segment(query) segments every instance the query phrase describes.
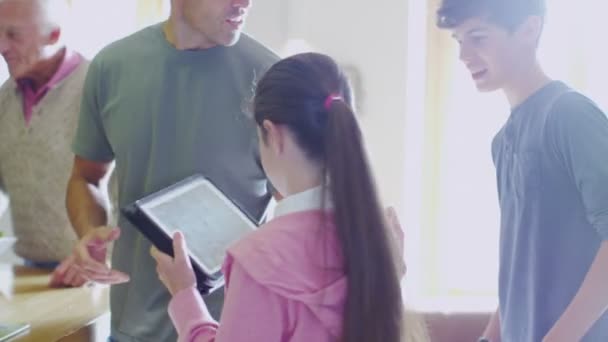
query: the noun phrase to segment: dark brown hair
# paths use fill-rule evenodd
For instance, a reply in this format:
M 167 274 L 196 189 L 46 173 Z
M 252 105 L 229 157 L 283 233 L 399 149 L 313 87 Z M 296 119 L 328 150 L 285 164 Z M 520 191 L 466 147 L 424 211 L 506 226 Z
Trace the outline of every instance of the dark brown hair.
M 538 16 L 545 17 L 546 11 L 545 0 L 442 0 L 439 8 L 437 12 L 437 25 L 441 28 L 452 28 L 473 17 L 482 17 L 490 22 L 509 30 L 513 30 L 525 20 L 528 16 Z
M 400 340 L 403 327 L 403 305 L 397 266 L 398 260 L 387 227 L 365 151 L 361 131 L 352 108 L 352 93 L 346 78 L 336 63 L 329 56 L 313 53 L 306 53 L 287 58 L 274 65 L 262 78 L 257 86 L 254 101 L 254 116 L 263 133 L 263 121 L 267 120 L 288 127 L 308 157 L 324 166 L 332 201 L 334 219 L 344 259 L 344 267 L 347 278 L 348 292 L 345 308 L 342 342 L 395 342 Z M 326 108 L 325 101 L 332 94 L 339 95 L 342 99 L 334 100 Z

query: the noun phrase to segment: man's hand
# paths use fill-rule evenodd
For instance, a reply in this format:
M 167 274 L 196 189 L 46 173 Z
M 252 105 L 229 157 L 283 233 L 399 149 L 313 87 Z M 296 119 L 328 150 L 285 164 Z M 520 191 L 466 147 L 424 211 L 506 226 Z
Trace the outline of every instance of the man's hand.
M 124 283 L 129 281 L 129 276 L 122 272 L 111 269 L 106 263 L 106 257 L 108 245 L 120 237 L 120 228 L 100 227 L 91 230 L 83 236 L 76 246 L 73 253 L 74 262 L 71 267 L 75 267 L 86 280 L 103 284 L 117 284 Z
M 56 288 L 61 287 L 80 287 L 84 285 L 88 282 L 86 278 L 81 274 L 81 270 L 75 265 L 75 259 L 74 255 L 70 255 L 69 257 L 62 261 L 58 267 L 54 271 L 48 286 Z
M 173 236 L 173 245 L 174 257 L 164 254 L 152 245 L 150 253 L 157 263 L 157 272 L 161 281 L 173 296 L 184 289 L 196 286 L 196 278 L 187 251 L 187 246 L 182 232 L 176 232 Z

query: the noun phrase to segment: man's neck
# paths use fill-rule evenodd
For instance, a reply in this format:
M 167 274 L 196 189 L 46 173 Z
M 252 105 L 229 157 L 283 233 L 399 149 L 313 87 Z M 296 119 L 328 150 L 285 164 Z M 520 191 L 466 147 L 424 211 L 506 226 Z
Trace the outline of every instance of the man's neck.
M 515 76 L 508 86 L 504 87 L 504 92 L 509 102 L 511 108 L 515 108 L 522 103 L 532 95 L 552 81 L 551 78 L 546 75 L 538 63 L 535 63 L 527 68 L 523 68 L 517 72 L 513 73 Z
M 28 74 L 20 79 L 25 79 L 30 81 L 33 90 L 37 90 L 48 82 L 55 74 L 63 62 L 66 54 L 66 48 L 62 47 L 56 51 L 53 55 L 37 63 Z
M 170 17 L 163 25 L 163 29 L 165 37 L 169 43 L 179 50 L 202 50 L 215 47 L 218 44 L 213 43 L 203 34 L 194 30 L 184 23 L 173 17 Z

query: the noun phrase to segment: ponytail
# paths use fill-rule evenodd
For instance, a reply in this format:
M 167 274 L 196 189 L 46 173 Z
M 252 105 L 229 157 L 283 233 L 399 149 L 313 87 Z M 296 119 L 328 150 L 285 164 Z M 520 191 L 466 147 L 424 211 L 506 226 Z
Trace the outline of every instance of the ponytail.
M 377 192 L 366 156 L 361 132 L 353 111 L 344 100 L 332 100 L 328 106 L 328 130 L 325 135 L 326 167 L 334 210 L 335 223 L 342 248 L 348 285 L 348 294 L 345 309 L 343 336 L 345 342 L 392 341 L 399 341 L 402 333 L 403 307 L 397 267 L 396 254 L 391 244 L 383 213 L 377 196 Z

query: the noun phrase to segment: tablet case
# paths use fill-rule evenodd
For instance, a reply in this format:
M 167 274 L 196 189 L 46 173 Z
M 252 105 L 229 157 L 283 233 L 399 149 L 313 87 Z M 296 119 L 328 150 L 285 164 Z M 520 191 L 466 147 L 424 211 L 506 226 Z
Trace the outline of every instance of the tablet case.
M 214 186 L 240 210 L 256 227 L 264 219 L 258 220 L 253 219 L 251 215 L 244 210 L 209 179 L 201 175 L 193 175 L 164 189 L 149 195 L 121 209 L 121 211 L 131 224 L 135 227 L 162 252 L 167 254 L 173 256 L 172 237 L 168 236 L 163 230 L 140 209 L 140 203 L 150 200 L 201 178 L 209 182 Z M 190 258 L 197 282 L 197 289 L 203 295 L 208 295 L 224 285 L 224 278 L 222 273 L 218 272 L 214 274 L 206 274 L 194 259 Z

